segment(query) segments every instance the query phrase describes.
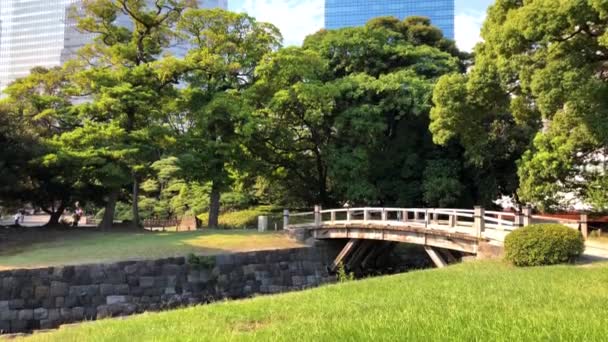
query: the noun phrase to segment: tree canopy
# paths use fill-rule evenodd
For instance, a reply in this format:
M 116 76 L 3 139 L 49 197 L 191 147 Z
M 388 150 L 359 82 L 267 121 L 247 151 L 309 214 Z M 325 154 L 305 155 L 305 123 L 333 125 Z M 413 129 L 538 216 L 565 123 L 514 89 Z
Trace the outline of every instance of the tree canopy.
M 441 143 L 456 140 L 465 148 L 469 161 L 483 166 L 497 175 L 503 172 L 513 176 L 516 167 L 518 176 L 500 177 L 504 182 L 499 188 L 501 193 L 508 194 L 516 189 L 521 201 L 533 204 L 543 209 L 563 208 L 569 205 L 566 200 L 570 197 L 584 200 L 600 209 L 598 192 L 606 192 L 606 157 L 608 150 L 608 121 L 607 82 L 608 42 L 606 29 L 608 14 L 605 2 L 569 0 L 560 1 L 542 0 L 525 2 L 505 0 L 498 0 L 490 9 L 482 30 L 483 41 L 475 49 L 475 63 L 469 73 L 442 77 L 435 89 L 431 128 L 436 142 Z

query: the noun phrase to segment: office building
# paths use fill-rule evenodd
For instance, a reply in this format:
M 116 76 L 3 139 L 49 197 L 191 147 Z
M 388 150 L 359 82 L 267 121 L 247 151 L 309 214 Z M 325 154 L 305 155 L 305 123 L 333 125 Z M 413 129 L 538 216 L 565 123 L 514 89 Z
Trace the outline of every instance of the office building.
M 361 26 L 371 19 L 376 17 L 385 16 L 392 16 L 403 19 L 409 16 L 422 16 L 429 17 L 434 25 L 440 28 L 445 36 L 454 40 L 454 0 L 325 0 L 325 28 L 330 29 L 336 29 L 346 27 Z
M 0 0 L 0 91 L 17 78 L 26 76 L 33 67 L 39 66 L 48 68 L 60 65 L 74 56 L 79 49 L 92 40 L 93 35 L 80 33 L 76 28 L 76 20 L 69 15 L 73 8 L 78 8 L 79 0 Z M 228 8 L 227 0 L 199 0 L 201 8 Z

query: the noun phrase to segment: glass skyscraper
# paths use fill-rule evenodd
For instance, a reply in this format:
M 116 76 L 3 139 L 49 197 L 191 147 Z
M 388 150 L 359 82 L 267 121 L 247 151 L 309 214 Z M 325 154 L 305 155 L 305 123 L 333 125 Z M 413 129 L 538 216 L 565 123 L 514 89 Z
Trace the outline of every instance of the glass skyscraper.
M 325 0 L 325 29 L 336 29 L 345 27 L 360 26 L 364 25 L 370 19 L 381 16 L 394 16 L 400 19 L 413 15 L 429 17 L 434 25 L 440 28 L 443 32 L 444 36 L 454 40 L 454 0 Z
M 60 65 L 75 55 L 76 51 L 92 40 L 92 35 L 82 33 L 76 30 L 76 21 L 70 18 L 69 14 L 72 7 L 77 5 L 82 0 L 0 0 L 0 91 L 17 78 L 26 76 L 33 67 L 40 66 L 48 68 Z M 199 0 L 199 8 L 228 8 L 227 0 Z

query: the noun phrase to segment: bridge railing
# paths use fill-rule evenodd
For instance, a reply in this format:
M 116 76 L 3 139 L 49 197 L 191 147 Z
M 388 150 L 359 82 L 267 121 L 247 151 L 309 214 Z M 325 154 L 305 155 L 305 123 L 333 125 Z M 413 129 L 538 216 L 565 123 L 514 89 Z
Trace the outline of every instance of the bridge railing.
M 527 207 L 520 212 L 487 211 L 481 207 L 470 209 L 440 208 L 382 208 L 368 207 L 352 208 L 324 209 L 317 205 L 312 212 L 290 213 L 288 209 L 284 211 L 284 227 L 305 227 L 312 228 L 324 226 L 337 226 L 355 223 L 360 224 L 379 224 L 396 227 L 409 225 L 429 229 L 441 229 L 500 241 L 504 241 L 504 237 L 510 232 L 520 227 L 529 225 L 533 223 L 542 223 L 557 222 L 581 230 L 583 236 L 587 239 L 587 215 L 583 214 L 579 220 L 559 219 L 532 214 L 531 208 Z

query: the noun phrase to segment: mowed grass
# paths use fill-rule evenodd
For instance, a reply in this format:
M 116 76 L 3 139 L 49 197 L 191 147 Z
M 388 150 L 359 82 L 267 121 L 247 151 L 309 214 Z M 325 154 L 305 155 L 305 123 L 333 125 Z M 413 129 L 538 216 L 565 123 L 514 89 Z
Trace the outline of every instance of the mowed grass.
M 0 251 L 0 269 L 29 268 L 63 265 L 109 262 L 117 261 L 161 258 L 186 255 L 192 253 L 199 255 L 206 255 L 235 252 L 297 247 L 301 245 L 288 239 L 284 234 L 271 232 L 266 233 L 244 230 L 233 231 L 229 230 L 208 230 L 176 233 L 172 232 L 114 232 L 86 231 L 82 231 L 56 233 L 45 242 L 39 242 L 16 248 Z
M 519 269 L 497 262 L 475 262 L 453 266 L 445 269 L 420 271 L 394 276 L 376 278 L 328 286 L 301 292 L 207 305 L 161 313 L 148 313 L 121 320 L 113 319 L 87 323 L 74 327 L 63 328 L 51 333 L 39 333 L 29 337 L 29 341 L 313 341 L 531 341 L 605 341 L 608 335 L 608 264 L 586 266 L 564 266 Z

